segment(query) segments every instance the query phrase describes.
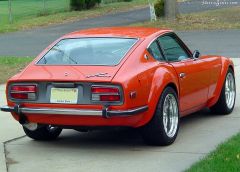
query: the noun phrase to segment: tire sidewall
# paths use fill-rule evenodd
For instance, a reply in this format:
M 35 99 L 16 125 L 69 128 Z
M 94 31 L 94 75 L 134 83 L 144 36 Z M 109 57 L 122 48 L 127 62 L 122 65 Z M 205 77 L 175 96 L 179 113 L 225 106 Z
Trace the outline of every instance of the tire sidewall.
M 166 146 L 172 144 L 175 140 L 177 136 L 179 128 L 179 105 L 177 95 L 175 91 L 172 87 L 166 87 L 161 94 L 155 110 L 154 114 L 152 118 L 148 124 L 142 127 L 142 135 L 145 142 L 150 145 L 159 146 Z M 173 95 L 175 97 L 177 105 L 178 111 L 178 122 L 176 131 L 173 137 L 169 137 L 165 131 L 164 127 L 163 118 L 163 107 L 164 101 L 167 95 L 169 95 L 169 94 Z
M 225 108 L 228 114 L 232 112 L 235 106 L 236 96 L 236 85 L 234 73 L 232 69 L 228 69 L 228 71 L 225 78 L 224 84 L 222 88 L 221 95 L 223 99 Z M 227 77 L 229 73 L 231 73 L 234 79 L 235 90 L 235 94 L 234 101 L 232 108 L 230 108 L 227 106 L 226 99 L 225 90 Z
M 167 142 L 167 144 L 170 144 L 174 142 L 177 136 L 179 128 L 180 115 L 179 114 L 179 104 L 178 97 L 174 89 L 170 87 L 167 87 L 163 92 L 160 98 L 157 109 L 155 113 L 155 116 L 159 118 L 159 126 L 160 126 L 162 131 L 162 135 Z M 176 131 L 173 137 L 169 137 L 165 131 L 163 121 L 163 109 L 164 101 L 167 96 L 168 95 L 170 94 L 174 96 L 177 103 L 178 115 L 178 122 Z
M 48 126 L 50 125 L 43 125 L 41 126 L 35 130 L 34 131 L 30 130 L 23 126 L 23 129 L 26 135 L 31 138 L 35 140 L 55 140 L 60 134 L 62 130 L 62 129 L 58 127 L 53 130 L 49 130 Z

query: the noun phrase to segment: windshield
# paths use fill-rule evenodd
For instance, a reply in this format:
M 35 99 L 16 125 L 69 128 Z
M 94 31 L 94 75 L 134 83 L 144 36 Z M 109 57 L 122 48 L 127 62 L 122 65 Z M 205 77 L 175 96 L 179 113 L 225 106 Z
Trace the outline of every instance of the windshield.
M 37 64 L 61 65 L 115 65 L 119 63 L 132 46 L 136 43 L 137 39 L 129 38 L 79 38 L 75 39 L 64 39 L 60 41 L 55 45 L 53 46 L 51 50 L 46 53 L 39 61 Z

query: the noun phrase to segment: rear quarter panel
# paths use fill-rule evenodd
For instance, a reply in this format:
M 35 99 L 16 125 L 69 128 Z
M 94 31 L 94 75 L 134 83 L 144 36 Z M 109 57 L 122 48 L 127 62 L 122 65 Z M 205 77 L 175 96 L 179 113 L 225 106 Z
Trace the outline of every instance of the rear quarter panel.
M 117 83 L 122 84 L 124 92 L 124 108 L 132 108 L 141 106 L 148 105 L 149 108 L 147 112 L 142 115 L 142 118 L 134 127 L 142 126 L 148 123 L 151 119 L 154 114 L 158 101 L 163 90 L 167 85 L 171 83 L 175 85 L 178 91 L 178 81 L 176 73 L 173 67 L 169 64 L 165 62 L 161 62 L 157 61 L 150 55 L 146 49 L 148 41 L 141 44 L 126 61 L 112 81 L 113 83 Z M 132 99 L 130 97 L 130 92 L 136 92 L 137 94 L 136 98 Z M 147 55 L 148 59 L 144 56 Z

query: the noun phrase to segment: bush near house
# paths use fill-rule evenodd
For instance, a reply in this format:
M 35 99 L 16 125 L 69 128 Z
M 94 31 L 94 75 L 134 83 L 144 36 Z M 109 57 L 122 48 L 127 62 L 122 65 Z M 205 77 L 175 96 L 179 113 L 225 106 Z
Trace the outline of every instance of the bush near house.
M 161 17 L 164 16 L 164 0 L 156 0 L 158 1 L 154 4 L 155 12 L 155 13 L 157 17 Z

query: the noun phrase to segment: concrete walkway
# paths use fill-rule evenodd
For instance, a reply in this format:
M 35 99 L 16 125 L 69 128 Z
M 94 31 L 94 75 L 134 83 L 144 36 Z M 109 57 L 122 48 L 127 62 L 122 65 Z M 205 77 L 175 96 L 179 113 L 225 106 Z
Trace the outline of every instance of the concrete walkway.
M 155 147 L 147 146 L 143 143 L 139 134 L 135 130 L 112 131 L 98 131 L 87 133 L 81 133 L 71 130 L 64 130 L 58 141 L 48 142 L 40 142 L 34 141 L 26 137 L 20 137 L 24 135 L 19 124 L 13 120 L 9 113 L 0 112 L 0 144 L 0 171 L 5 172 L 8 168 L 8 172 L 65 172 L 107 172 L 115 172 L 130 171 L 137 172 L 156 171 L 173 172 L 182 171 L 186 169 L 193 163 L 197 161 L 211 151 L 220 143 L 240 131 L 240 103 L 239 99 L 240 95 L 240 59 L 234 59 L 236 68 L 237 98 L 235 109 L 231 115 L 223 116 L 213 115 L 206 111 L 202 111 L 181 119 L 181 125 L 178 137 L 176 141 L 173 145 L 166 147 Z M 0 86 L 0 105 L 5 104 L 4 99 L 4 85 Z

